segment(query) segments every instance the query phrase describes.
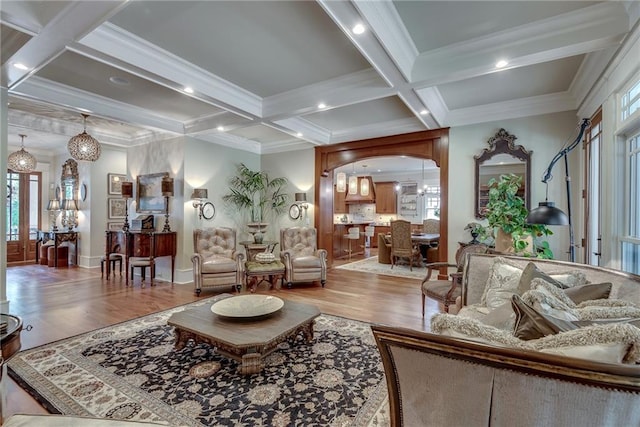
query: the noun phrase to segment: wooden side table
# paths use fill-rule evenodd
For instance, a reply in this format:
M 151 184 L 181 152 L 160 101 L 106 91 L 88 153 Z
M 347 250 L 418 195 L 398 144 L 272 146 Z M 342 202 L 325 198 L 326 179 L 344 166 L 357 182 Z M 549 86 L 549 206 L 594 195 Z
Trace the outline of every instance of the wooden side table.
M 8 314 L 0 314 L 0 322 L 6 322 L 6 329 L 2 329 L 0 336 L 1 349 L 3 358 L 7 360 L 17 352 L 19 351 L 21 347 L 20 334 L 22 330 L 22 320 L 20 317 Z
M 282 286 L 282 281 L 284 277 L 285 267 L 281 261 L 276 261 L 268 263 L 263 263 L 255 261 L 247 261 L 245 264 L 245 275 L 246 285 L 250 292 L 254 292 L 259 284 L 264 281 L 268 281 L 270 284 L 270 289 L 273 289 L 279 278 Z

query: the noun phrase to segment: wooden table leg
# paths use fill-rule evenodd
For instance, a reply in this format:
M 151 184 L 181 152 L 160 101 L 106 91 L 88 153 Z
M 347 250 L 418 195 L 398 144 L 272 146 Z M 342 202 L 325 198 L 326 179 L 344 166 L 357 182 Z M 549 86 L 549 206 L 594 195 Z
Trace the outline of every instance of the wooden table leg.
M 263 369 L 264 365 L 261 353 L 249 353 L 242 356 L 242 362 L 238 368 L 238 372 L 242 375 L 259 373 Z

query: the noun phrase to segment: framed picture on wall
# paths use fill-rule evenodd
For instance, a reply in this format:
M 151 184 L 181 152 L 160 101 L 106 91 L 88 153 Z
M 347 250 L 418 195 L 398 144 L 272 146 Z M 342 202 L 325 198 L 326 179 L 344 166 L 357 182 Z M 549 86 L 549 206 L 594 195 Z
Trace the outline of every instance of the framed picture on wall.
M 126 180 L 126 175 L 109 173 L 108 176 L 108 195 L 121 195 L 121 183 Z
M 126 200 L 119 198 L 107 198 L 108 208 L 108 218 L 111 219 L 125 218 L 126 214 Z
M 124 223 L 118 222 L 108 222 L 107 225 L 107 230 L 112 231 L 117 231 L 122 230 L 123 224 Z
M 136 208 L 136 212 L 141 213 L 164 213 L 165 209 L 165 202 L 162 193 L 161 185 L 163 177 L 169 173 L 160 173 L 144 175 L 139 175 L 137 178 Z

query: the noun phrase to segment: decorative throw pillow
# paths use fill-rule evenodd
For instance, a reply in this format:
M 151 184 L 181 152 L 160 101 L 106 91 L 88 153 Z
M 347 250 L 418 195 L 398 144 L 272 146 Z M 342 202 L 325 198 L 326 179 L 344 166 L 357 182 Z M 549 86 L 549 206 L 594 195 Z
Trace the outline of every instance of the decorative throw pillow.
M 525 292 L 531 289 L 531 286 L 533 279 L 538 278 L 546 281 L 552 284 L 561 289 L 568 288 L 564 284 L 556 280 L 549 275 L 542 271 L 538 269 L 535 263 L 529 262 L 522 272 L 518 286 L 518 294 L 521 295 Z
M 562 290 L 542 279 L 534 279 L 532 283 L 532 290 L 525 292 L 522 296 L 522 300 L 526 303 L 534 308 L 539 312 L 560 319 L 570 321 L 579 319 L 576 310 L 575 304 L 566 296 Z
M 543 314 L 524 302 L 519 295 L 513 295 L 511 303 L 513 311 L 515 314 L 515 322 L 513 332 L 514 336 L 523 340 L 529 340 L 536 339 L 561 332 L 577 329 L 579 326 L 572 322 L 556 318 Z
M 500 306 L 492 310 L 487 314 L 481 320 L 484 324 L 495 327 L 502 330 L 513 330 L 514 324 L 516 317 L 510 303 L 505 303 Z
M 564 290 L 565 294 L 576 304 L 579 304 L 585 301 L 589 301 L 603 299 L 608 299 L 612 289 L 612 283 L 600 283 L 598 284 L 589 284 L 571 287 Z
M 496 257 L 493 261 L 481 300 L 482 304 L 489 308 L 494 309 L 505 303 L 509 303 L 512 295 L 518 292 L 518 286 L 522 272 L 522 269 L 518 266 L 501 257 Z

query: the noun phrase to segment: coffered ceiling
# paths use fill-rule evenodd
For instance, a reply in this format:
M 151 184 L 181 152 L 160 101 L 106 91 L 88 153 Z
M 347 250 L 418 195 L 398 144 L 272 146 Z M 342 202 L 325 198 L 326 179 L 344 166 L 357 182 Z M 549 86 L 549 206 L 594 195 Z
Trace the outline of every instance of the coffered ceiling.
M 82 130 L 81 112 L 89 112 L 87 130 L 104 144 L 127 147 L 183 135 L 262 154 L 448 126 L 455 126 L 577 109 L 640 15 L 638 1 L 336 1 L 1 1 L 1 84 L 9 89 L 9 145 L 19 146 L 19 133 L 27 133 L 26 148 L 64 152 L 68 138 Z M 362 34 L 352 32 L 356 23 L 365 26 Z M 502 68 L 495 68 L 499 59 L 509 62 Z

